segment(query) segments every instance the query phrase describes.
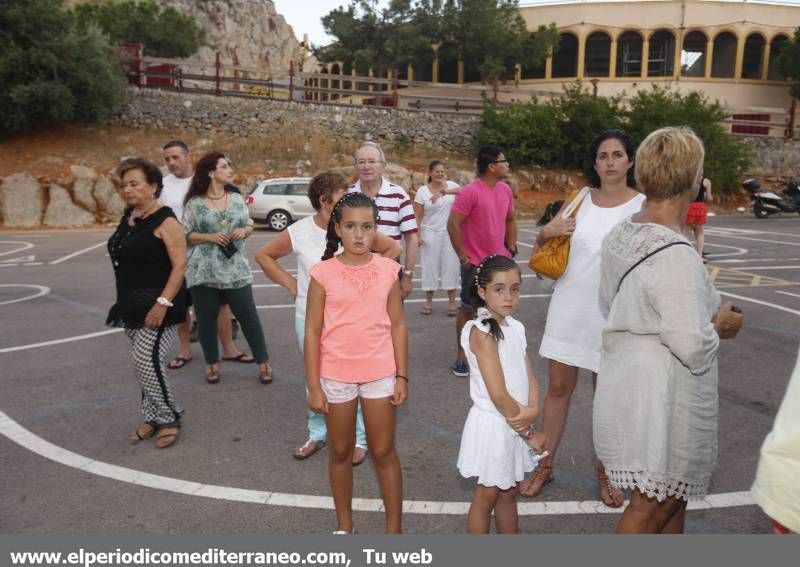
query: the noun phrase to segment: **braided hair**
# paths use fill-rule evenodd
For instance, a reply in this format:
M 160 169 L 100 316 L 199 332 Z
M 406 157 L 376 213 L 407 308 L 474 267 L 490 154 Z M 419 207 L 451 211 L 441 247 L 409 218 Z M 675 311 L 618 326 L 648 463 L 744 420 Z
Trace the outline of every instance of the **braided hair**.
M 336 232 L 335 225 L 340 222 L 344 208 L 372 208 L 374 218 L 377 223 L 379 213 L 378 208 L 372 199 L 363 193 L 359 192 L 353 192 L 345 195 L 338 201 L 332 210 L 327 230 L 326 237 L 327 245 L 321 260 L 326 260 L 332 258 L 340 245 L 341 241 Z
M 474 269 L 473 276 L 473 280 L 470 291 L 471 304 L 476 308 L 486 307 L 486 301 L 478 294 L 478 288 L 485 289 L 492 279 L 495 272 L 514 270 L 521 274 L 519 267 L 513 260 L 504 256 L 496 255 L 485 257 Z M 490 316 L 481 320 L 481 323 L 489 326 L 490 333 L 496 341 L 503 339 L 504 335 L 498 322 L 495 318 Z

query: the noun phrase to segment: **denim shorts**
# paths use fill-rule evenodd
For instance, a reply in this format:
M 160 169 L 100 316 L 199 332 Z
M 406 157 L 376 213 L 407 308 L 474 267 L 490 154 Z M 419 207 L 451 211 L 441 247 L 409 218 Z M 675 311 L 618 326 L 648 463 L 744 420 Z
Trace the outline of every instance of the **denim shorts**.
M 473 308 L 471 302 L 472 288 L 474 284 L 474 279 L 475 265 L 470 264 L 468 269 L 461 265 L 461 284 L 460 299 L 462 308 L 472 310 Z

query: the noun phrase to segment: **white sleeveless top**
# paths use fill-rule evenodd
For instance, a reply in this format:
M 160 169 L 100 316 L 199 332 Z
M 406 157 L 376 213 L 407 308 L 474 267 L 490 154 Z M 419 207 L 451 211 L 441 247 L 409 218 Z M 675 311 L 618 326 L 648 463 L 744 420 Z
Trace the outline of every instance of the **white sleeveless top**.
M 305 318 L 307 297 L 310 280 L 309 271 L 312 266 L 321 261 L 326 247 L 326 235 L 327 231 L 319 227 L 314 221 L 314 216 L 308 216 L 288 226 L 287 230 L 292 244 L 293 249 L 297 256 L 297 295 L 295 301 L 296 316 Z
M 599 290 L 601 271 L 601 246 L 604 238 L 618 222 L 639 211 L 645 199 L 644 194 L 638 194 L 627 202 L 615 207 L 597 207 L 591 198 L 597 190 L 593 188 L 581 205 L 576 218 L 576 228 L 571 239 L 567 270 L 556 282 L 550 302 L 545 330 L 539 352 L 540 356 L 594 372 L 599 370 L 602 351 L 602 331 L 606 322 L 599 307 Z

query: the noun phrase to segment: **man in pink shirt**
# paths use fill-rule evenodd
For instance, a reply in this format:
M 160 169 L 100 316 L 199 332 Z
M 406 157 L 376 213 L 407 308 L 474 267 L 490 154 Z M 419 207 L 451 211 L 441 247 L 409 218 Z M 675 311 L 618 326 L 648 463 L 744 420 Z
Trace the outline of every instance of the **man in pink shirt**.
M 513 191 L 503 180 L 507 178 L 510 170 L 509 163 L 500 148 L 492 146 L 480 148 L 477 158 L 478 178 L 460 189 L 453 204 L 448 222 L 448 230 L 452 244 L 461 262 L 461 307 L 456 323 L 456 339 L 458 347 L 458 357 L 451 367 L 453 374 L 460 377 L 469 376 L 469 369 L 464 352 L 460 345 L 460 336 L 464 324 L 475 316 L 470 301 L 470 290 L 473 281 L 475 268 L 486 256 L 501 255 L 513 258 L 517 252 L 517 227 L 514 215 Z

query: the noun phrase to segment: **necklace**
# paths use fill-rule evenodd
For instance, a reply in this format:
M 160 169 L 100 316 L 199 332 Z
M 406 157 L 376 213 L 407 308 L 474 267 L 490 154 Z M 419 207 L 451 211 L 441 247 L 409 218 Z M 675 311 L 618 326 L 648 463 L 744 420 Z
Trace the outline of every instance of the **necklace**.
M 216 201 L 221 199 L 225 197 L 227 193 L 228 192 L 224 191 L 220 195 L 215 197 L 210 195 L 210 193 L 207 193 L 206 196 L 208 199 Z

